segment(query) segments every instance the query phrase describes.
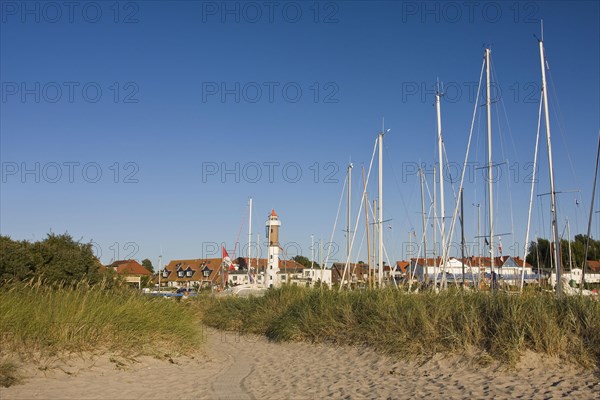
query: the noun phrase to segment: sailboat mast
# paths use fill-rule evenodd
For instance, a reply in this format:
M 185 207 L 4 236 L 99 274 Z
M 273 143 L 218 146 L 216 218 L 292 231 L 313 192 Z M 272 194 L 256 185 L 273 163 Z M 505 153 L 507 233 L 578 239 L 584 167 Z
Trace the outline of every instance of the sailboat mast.
M 542 91 L 544 102 L 544 108 L 547 146 L 549 165 L 550 189 L 553 235 L 554 247 L 554 255 L 557 281 L 556 286 L 556 292 L 557 296 L 562 296 L 561 263 L 561 252 L 558 231 L 557 220 L 556 197 L 553 169 L 553 163 L 549 117 L 547 91 L 545 67 L 545 60 L 543 42 L 541 39 L 539 43 L 542 78 Z
M 491 117 L 491 92 L 490 69 L 490 56 L 491 50 L 488 48 L 485 49 L 486 69 L 486 100 L 487 122 L 488 159 L 488 190 L 489 218 L 490 232 L 489 241 L 491 265 L 491 270 L 490 272 L 493 277 L 494 267 L 494 247 L 493 202 L 493 187 L 492 183 L 493 179 L 492 174 L 492 130 L 491 126 L 492 122 Z
M 465 287 L 465 263 L 464 265 L 465 257 L 465 247 L 464 224 L 464 203 L 463 188 L 460 188 L 460 208 L 461 216 L 460 220 L 461 224 L 461 252 L 462 274 L 462 280 L 463 290 Z
M 369 227 L 369 205 L 368 196 L 366 188 L 365 170 L 363 165 L 362 170 L 362 174 L 364 190 L 365 202 L 366 205 L 365 210 L 365 223 L 367 242 L 367 265 L 368 269 L 367 272 L 368 280 L 367 280 L 369 287 L 371 280 L 371 270 L 370 272 L 372 266 L 371 261 L 371 257 Z
M 437 286 L 438 271 L 437 254 L 437 197 L 436 182 L 437 172 L 435 164 L 433 167 L 433 213 L 434 211 L 433 220 L 433 257 L 434 277 L 434 288 L 438 287 Z
M 351 238 L 350 236 L 351 202 L 351 197 L 352 175 L 352 170 L 354 164 L 350 163 L 347 168 L 348 187 L 347 198 L 347 228 L 346 232 L 347 240 L 347 259 L 349 259 L 350 255 Z
M 567 228 L 568 240 L 569 260 L 569 268 L 572 272 L 573 269 L 572 260 L 572 253 L 571 242 L 570 237 L 571 239 L 570 223 L 568 219 L 567 220 Z
M 247 254 L 248 258 L 248 266 L 247 264 L 248 271 L 251 275 L 251 253 L 252 231 L 252 202 L 253 200 L 251 196 L 249 199 L 249 217 L 248 238 L 248 250 Z
M 444 190 L 443 167 L 443 143 L 441 121 L 441 113 L 440 100 L 441 94 L 438 82 L 438 89 L 435 96 L 436 102 L 435 100 L 437 120 L 437 135 L 440 176 L 439 180 L 440 192 L 440 203 L 441 233 L 442 255 L 441 261 L 442 275 L 441 287 L 444 288 L 446 285 L 446 270 L 445 266 L 446 258 L 445 233 L 445 213 Z
M 423 170 L 421 167 L 419 171 L 420 173 L 421 197 L 422 224 L 423 230 L 423 250 L 424 258 L 423 269 L 425 272 L 424 276 L 424 280 L 427 285 L 428 281 L 428 272 L 426 267 L 427 253 L 427 230 L 425 208 L 424 185 L 424 175 Z M 414 268 L 416 268 L 416 261 Z M 410 262 L 412 260 L 407 260 Z
M 377 259 L 376 237 L 376 233 L 377 225 L 374 221 L 373 225 L 373 258 L 372 263 L 373 267 L 371 269 L 372 274 L 371 281 L 371 287 L 374 287 L 375 275 L 375 266 Z M 375 198 L 373 201 L 373 219 L 376 220 L 375 213 L 377 209 L 377 201 Z
M 582 292 L 585 282 L 585 268 L 587 263 L 587 259 L 589 248 L 591 229 L 592 219 L 594 204 L 596 188 L 599 161 L 600 157 L 600 131 L 599 129 L 598 140 L 598 146 L 597 150 L 595 171 L 590 208 L 588 223 L 586 242 L 585 252 L 582 269 L 581 292 Z
M 161 253 L 158 258 L 158 291 L 160 294 L 161 290 L 161 284 L 162 266 L 162 250 Z
M 321 282 L 323 282 L 323 271 L 325 267 L 323 263 L 323 249 L 322 236 L 319 240 L 319 263 L 321 270 Z
M 311 234 L 311 269 L 315 268 L 314 267 L 314 234 Z
M 378 164 L 379 171 L 378 192 L 378 235 L 378 282 L 380 288 L 382 287 L 383 279 L 383 231 L 382 227 L 383 217 L 383 138 L 385 131 L 384 124 L 383 129 L 379 135 Z

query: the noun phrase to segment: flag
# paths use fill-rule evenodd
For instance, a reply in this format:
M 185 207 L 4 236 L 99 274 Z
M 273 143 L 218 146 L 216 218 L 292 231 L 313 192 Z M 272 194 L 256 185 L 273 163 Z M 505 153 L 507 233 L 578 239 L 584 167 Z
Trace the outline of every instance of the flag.
M 485 244 L 487 246 L 489 246 L 489 242 L 488 242 L 487 238 L 484 238 Z
M 502 246 L 501 239 L 498 246 L 498 250 L 501 257 L 502 255 Z
M 222 262 L 224 266 L 226 266 L 228 271 L 235 270 L 235 268 L 224 246 L 222 246 Z

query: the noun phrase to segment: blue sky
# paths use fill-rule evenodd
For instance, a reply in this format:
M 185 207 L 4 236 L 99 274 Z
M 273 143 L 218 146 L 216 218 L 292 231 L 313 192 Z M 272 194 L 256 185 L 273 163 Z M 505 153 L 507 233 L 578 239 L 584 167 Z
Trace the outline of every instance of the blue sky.
M 524 242 L 530 184 L 526 180 L 533 159 L 541 80 L 537 38 L 543 17 L 556 181 L 558 191 L 560 231 L 569 219 L 572 235 L 585 232 L 590 201 L 600 104 L 600 10 L 597 2 L 436 2 L 350 1 L 328 2 L 223 2 L 201 1 L 76 2 L 72 9 L 62 3 L 1 1 L 0 67 L 1 83 L 0 115 L 2 176 L 0 231 L 16 239 L 40 240 L 49 232 L 68 232 L 77 239 L 92 241 L 103 263 L 116 258 L 157 259 L 162 247 L 163 259 L 211 257 L 212 243 L 225 243 L 231 254 L 239 231 L 242 244 L 247 240 L 247 201 L 254 197 L 253 232 L 263 234 L 266 217 L 273 207 L 282 218 L 282 240 L 289 255 L 310 255 L 310 234 L 329 242 L 348 163 L 353 161 L 353 225 L 362 192 L 360 166 L 367 167 L 383 117 L 390 132 L 384 140 L 384 208 L 386 248 L 391 259 L 404 259 L 411 229 L 421 238 L 420 191 L 415 165 L 424 163 L 432 191 L 432 165 L 437 159 L 433 86 L 437 79 L 443 82 L 442 123 L 447 156 L 452 165 L 460 165 L 464 158 L 485 45 L 491 46 L 493 79 L 498 88 L 493 108 L 494 161 L 501 164 L 502 175 L 494 187 L 496 233 L 503 233 L 504 254 Z M 476 203 L 481 205 L 481 232 L 485 232 L 486 184 L 480 170 L 465 186 L 465 228 L 468 242 L 477 232 Z M 486 164 L 485 112 L 478 106 L 470 161 L 474 168 Z M 535 198 L 531 234 L 550 237 L 548 197 Z M 549 192 L 545 138 L 541 136 L 537 194 Z M 345 201 L 333 239 L 339 246 L 332 258 L 341 259 L 345 251 Z M 454 207 L 451 185 L 446 181 L 446 210 Z M 376 168 L 367 191 L 370 199 L 376 198 Z M 354 252 L 362 240 L 364 221 L 361 216 Z M 600 237 L 598 217 L 591 233 Z M 364 243 L 358 259 L 366 259 Z

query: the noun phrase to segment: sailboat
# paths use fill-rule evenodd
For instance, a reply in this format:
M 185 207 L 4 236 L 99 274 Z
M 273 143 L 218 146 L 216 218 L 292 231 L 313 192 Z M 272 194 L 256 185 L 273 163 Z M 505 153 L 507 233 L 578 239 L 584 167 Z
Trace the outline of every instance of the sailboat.
M 258 261 L 258 250 L 257 253 L 256 266 L 254 270 L 257 273 L 253 274 L 252 263 L 252 210 L 253 200 L 251 196 L 248 201 L 249 214 L 248 227 L 247 271 L 249 283 L 239 284 L 222 291 L 220 295 L 251 296 L 249 295 L 258 296 L 264 294 L 266 291 L 266 287 L 257 285 L 258 269 L 259 268 Z

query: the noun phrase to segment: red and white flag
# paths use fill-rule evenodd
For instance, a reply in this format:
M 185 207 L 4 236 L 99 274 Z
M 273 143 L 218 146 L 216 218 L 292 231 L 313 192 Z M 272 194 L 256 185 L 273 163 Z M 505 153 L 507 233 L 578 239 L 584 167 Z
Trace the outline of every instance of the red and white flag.
M 498 249 L 500 256 L 502 256 L 502 244 L 501 239 L 499 242 Z
M 235 268 L 224 246 L 222 246 L 222 261 L 225 267 L 226 265 L 227 269 L 227 270 L 232 271 L 230 270 L 235 270 Z

